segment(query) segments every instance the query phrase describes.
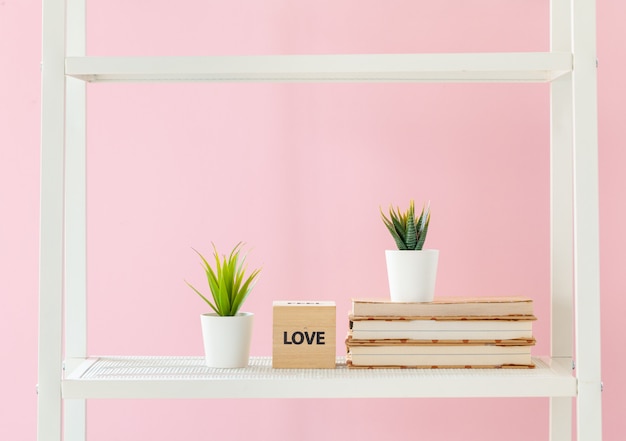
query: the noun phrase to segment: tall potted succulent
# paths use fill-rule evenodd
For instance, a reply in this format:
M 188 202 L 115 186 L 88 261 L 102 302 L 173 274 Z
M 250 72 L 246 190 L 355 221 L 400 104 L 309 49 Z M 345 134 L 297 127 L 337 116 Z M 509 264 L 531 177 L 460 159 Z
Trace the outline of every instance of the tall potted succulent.
M 206 296 L 193 286 L 186 282 L 191 288 L 198 295 L 209 305 L 213 312 L 201 314 L 201 320 L 206 366 L 211 367 L 223 368 L 244 367 L 248 365 L 254 313 L 244 312 L 239 312 L 241 306 L 253 288 L 260 269 L 256 269 L 246 277 L 245 255 L 240 257 L 242 245 L 240 241 L 227 256 L 220 257 L 214 244 L 213 249 L 214 268 L 201 253 L 193 249 L 200 256 L 207 279 L 211 296 Z
M 403 212 L 398 208 L 389 207 L 389 217 L 381 211 L 382 219 L 397 245 L 397 250 L 386 250 L 386 259 L 391 301 L 404 302 L 428 302 L 433 300 L 435 288 L 439 251 L 432 249 L 423 249 L 430 221 L 430 205 L 424 206 L 419 216 L 415 216 L 414 200 L 410 200 L 409 209 Z

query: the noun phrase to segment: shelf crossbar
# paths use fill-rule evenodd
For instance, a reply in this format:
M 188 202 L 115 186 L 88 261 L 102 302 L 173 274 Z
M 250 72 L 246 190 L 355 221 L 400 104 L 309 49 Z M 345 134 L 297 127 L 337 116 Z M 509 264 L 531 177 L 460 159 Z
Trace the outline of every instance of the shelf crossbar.
M 90 82 L 119 81 L 123 82 L 152 81 L 267 82 L 549 82 L 571 71 L 573 63 L 571 52 L 523 52 L 516 53 L 361 54 L 343 55 L 280 55 L 244 56 L 157 57 L 67 57 L 66 62 L 66 75 Z

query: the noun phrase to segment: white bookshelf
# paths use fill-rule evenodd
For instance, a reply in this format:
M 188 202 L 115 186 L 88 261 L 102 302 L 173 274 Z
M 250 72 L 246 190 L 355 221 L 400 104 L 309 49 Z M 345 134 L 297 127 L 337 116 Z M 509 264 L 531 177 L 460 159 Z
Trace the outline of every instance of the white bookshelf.
M 597 170 L 597 114 L 594 0 L 551 0 L 551 51 L 526 53 L 295 55 L 194 57 L 85 57 L 85 0 L 43 0 L 42 114 L 38 420 L 38 441 L 85 440 L 86 400 L 137 398 L 239 398 L 548 397 L 550 401 L 550 440 L 600 441 L 602 437 L 600 358 L 598 181 Z M 458 370 L 454 369 L 369 370 L 347 369 L 341 357 L 335 370 L 274 370 L 268 357 L 253 358 L 248 368 L 225 371 L 205 368 L 200 357 L 97 357 L 87 353 L 86 274 L 86 128 L 85 83 L 110 82 L 178 81 L 297 82 L 550 82 L 551 108 L 551 353 L 534 359 L 537 369 Z M 572 433 L 573 402 L 577 407 L 576 435 Z M 571 370 L 575 351 L 577 368 Z

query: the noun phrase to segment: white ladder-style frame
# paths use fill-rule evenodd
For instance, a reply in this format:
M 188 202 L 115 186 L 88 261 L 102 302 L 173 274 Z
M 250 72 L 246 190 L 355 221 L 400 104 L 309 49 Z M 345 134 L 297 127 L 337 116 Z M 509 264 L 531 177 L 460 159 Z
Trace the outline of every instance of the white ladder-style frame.
M 597 441 L 602 439 L 601 393 L 597 116 L 596 14 L 594 0 L 551 0 L 551 50 L 543 53 L 522 53 L 213 57 L 85 57 L 85 0 L 43 0 L 42 112 L 38 420 L 38 441 L 85 440 L 85 399 L 110 398 L 365 397 L 507 397 L 540 396 L 550 398 L 550 440 L 559 441 L 572 440 L 573 401 L 577 402 L 577 436 L 579 441 Z M 537 369 L 525 372 L 497 370 L 415 370 L 366 372 L 346 369 L 341 358 L 335 371 L 273 370 L 266 358 L 253 359 L 249 368 L 230 374 L 214 372 L 192 357 L 109 357 L 91 358 L 87 353 L 86 284 L 86 136 L 85 83 L 101 81 L 178 81 L 429 82 L 550 82 L 551 106 L 551 355 L 536 359 Z M 572 370 L 574 348 L 577 355 L 576 371 Z M 141 374 L 126 373 L 139 365 Z

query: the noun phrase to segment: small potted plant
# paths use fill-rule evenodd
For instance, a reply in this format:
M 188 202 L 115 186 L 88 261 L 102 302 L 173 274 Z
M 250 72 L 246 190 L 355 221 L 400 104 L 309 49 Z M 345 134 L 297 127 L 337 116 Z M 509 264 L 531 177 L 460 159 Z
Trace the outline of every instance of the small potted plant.
M 239 312 L 241 306 L 253 288 L 260 269 L 256 269 L 246 277 L 245 255 L 240 257 L 242 244 L 240 241 L 227 256 L 220 257 L 214 244 L 213 248 L 214 268 L 201 253 L 194 249 L 200 257 L 207 278 L 211 296 L 206 296 L 193 286 L 186 282 L 211 308 L 213 312 L 202 314 L 201 319 L 206 365 L 210 367 L 226 368 L 235 367 L 244 367 L 248 365 L 253 319 L 253 314 L 248 312 Z
M 409 208 L 405 212 L 401 212 L 399 208 L 390 207 L 388 217 L 381 210 L 382 220 L 391 234 L 397 246 L 397 250 L 386 250 L 386 260 L 391 300 L 401 302 L 428 302 L 433 300 L 435 287 L 439 250 L 423 249 L 430 221 L 430 204 L 424 206 L 419 217 L 415 216 L 414 200 L 410 200 Z

